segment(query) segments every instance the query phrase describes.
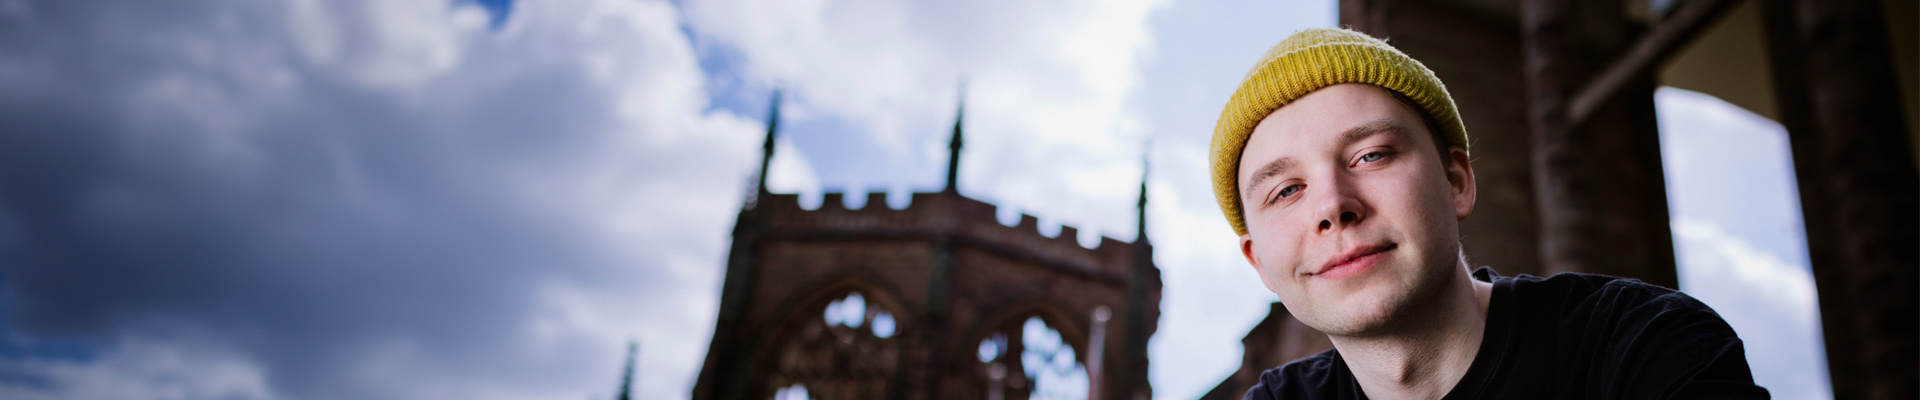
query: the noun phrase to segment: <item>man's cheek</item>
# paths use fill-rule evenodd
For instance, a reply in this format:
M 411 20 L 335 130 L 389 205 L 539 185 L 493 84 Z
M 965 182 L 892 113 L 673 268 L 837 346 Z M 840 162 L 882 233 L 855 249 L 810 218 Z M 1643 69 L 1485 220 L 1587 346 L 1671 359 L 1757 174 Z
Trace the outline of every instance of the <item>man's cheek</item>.
M 1299 276 L 1294 273 L 1295 269 L 1290 259 L 1269 267 L 1264 274 L 1266 279 L 1270 280 L 1270 288 L 1278 294 L 1282 292 L 1297 292 L 1301 290 L 1302 283 Z

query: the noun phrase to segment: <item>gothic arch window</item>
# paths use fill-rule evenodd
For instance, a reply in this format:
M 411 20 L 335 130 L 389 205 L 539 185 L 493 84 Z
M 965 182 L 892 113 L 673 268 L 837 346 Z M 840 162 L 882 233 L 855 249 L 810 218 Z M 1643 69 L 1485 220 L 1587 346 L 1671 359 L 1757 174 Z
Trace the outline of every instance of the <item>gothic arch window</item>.
M 785 335 L 776 351 L 775 367 L 771 379 L 775 399 L 861 399 L 886 397 L 888 384 L 896 373 L 901 350 L 897 312 L 889 307 L 869 300 L 865 294 L 855 290 L 824 303 L 802 308 L 793 318 L 801 318 L 791 335 Z
M 1026 399 L 1087 399 L 1090 382 L 1087 370 L 1076 348 L 1065 340 L 1057 329 L 1038 316 L 1030 316 L 1022 323 L 992 332 L 979 343 L 977 356 L 986 377 L 987 398 L 1015 400 Z

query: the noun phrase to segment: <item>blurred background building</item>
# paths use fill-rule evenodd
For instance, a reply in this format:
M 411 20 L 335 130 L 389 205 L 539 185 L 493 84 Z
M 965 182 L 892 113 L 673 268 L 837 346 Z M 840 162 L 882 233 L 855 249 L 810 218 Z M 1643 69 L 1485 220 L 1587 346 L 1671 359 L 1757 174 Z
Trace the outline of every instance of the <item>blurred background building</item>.
M 1162 283 L 1146 234 L 1144 176 L 1139 199 L 1138 240 L 1131 244 L 1104 237 L 1091 249 L 1078 244 L 1075 227 L 1063 227 L 1053 238 L 1040 233 L 1036 217 L 1022 214 L 1014 227 L 997 222 L 993 205 L 960 195 L 956 185 L 962 153 L 964 112 L 957 114 L 949 147 L 947 185 L 938 193 L 912 193 L 905 207 L 890 207 L 885 193 L 871 193 L 859 207 L 848 207 L 842 193 L 826 193 L 817 210 L 803 209 L 798 195 L 769 193 L 766 183 L 779 126 L 778 94 L 771 108 L 759 182 L 736 221 L 714 335 L 693 394 L 694 399 L 820 398 L 825 399 L 992 399 L 1151 398 L 1147 378 L 1147 344 L 1159 321 Z

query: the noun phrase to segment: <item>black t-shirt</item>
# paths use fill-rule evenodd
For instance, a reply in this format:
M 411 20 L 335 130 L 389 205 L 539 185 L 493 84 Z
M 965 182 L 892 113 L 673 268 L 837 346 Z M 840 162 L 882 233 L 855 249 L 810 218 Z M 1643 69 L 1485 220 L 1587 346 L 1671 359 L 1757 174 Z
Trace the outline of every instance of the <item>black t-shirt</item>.
M 1740 338 L 1711 308 L 1683 293 L 1629 279 L 1587 274 L 1563 273 L 1547 278 L 1528 276 L 1502 277 L 1484 267 L 1472 273 L 1475 279 L 1494 283 L 1481 347 L 1467 372 L 1444 398 L 1448 399 L 1767 399 L 1768 392 L 1753 383 Z M 1245 399 L 1367 399 L 1352 373 L 1336 349 L 1265 371 Z

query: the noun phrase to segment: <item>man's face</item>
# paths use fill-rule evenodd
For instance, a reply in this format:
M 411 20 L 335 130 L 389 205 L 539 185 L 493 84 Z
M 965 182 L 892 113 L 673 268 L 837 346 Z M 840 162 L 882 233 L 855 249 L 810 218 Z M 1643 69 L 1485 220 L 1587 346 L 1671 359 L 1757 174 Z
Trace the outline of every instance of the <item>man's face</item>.
M 1450 165 L 1436 154 L 1433 137 L 1417 111 L 1399 102 L 1386 89 L 1364 84 L 1338 84 L 1314 91 L 1270 114 L 1257 125 L 1243 153 L 1238 176 L 1249 234 L 1241 237 L 1242 250 L 1266 284 L 1301 322 L 1331 335 L 1356 336 L 1391 332 L 1424 299 L 1432 299 L 1463 270 L 1458 266 L 1458 222 L 1470 213 L 1474 197 L 1471 171 L 1463 148 L 1449 148 Z

